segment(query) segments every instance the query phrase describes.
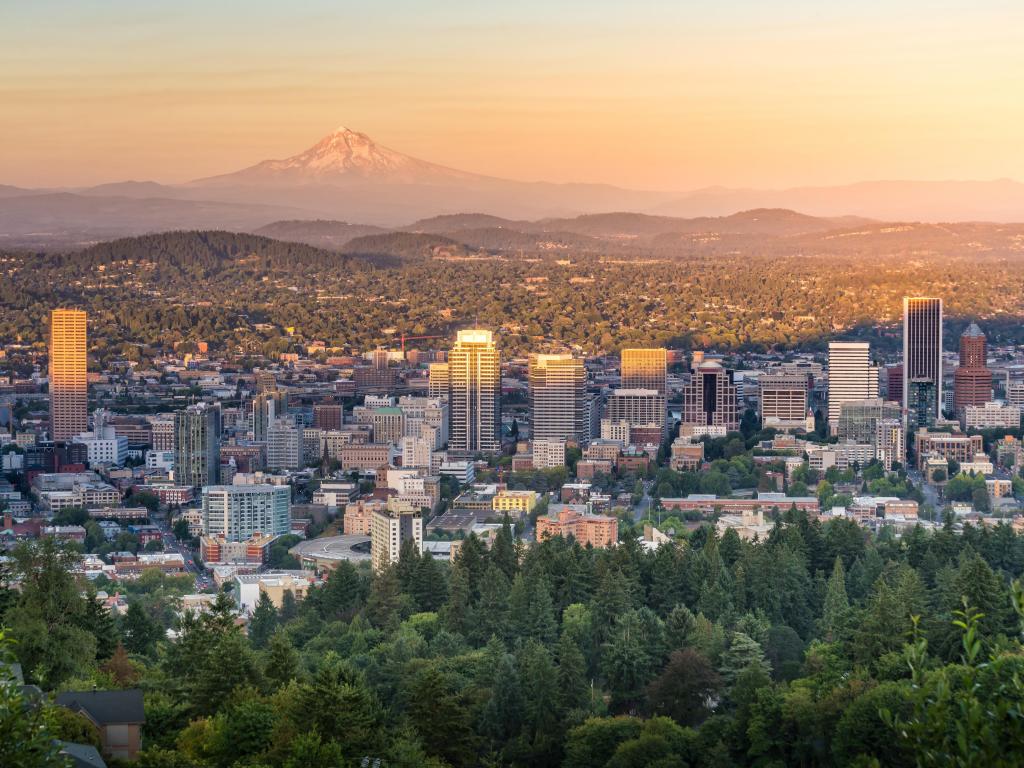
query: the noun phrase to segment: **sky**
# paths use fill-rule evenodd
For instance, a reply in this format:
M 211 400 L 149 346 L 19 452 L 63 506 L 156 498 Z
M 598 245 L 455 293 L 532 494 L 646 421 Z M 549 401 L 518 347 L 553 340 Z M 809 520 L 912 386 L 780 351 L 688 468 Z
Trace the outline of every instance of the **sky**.
M 463 170 L 521 180 L 601 182 L 642 189 L 685 190 L 708 186 L 776 188 L 882 179 L 1024 179 L 1024 4 L 1017 0 L 862 0 L 842 3 L 805 0 L 672 0 L 466 2 L 453 0 L 341 1 L 189 0 L 0 0 L 0 183 L 33 187 L 85 185 L 130 179 L 180 182 L 298 153 L 341 124 L 360 131 L 391 149 Z

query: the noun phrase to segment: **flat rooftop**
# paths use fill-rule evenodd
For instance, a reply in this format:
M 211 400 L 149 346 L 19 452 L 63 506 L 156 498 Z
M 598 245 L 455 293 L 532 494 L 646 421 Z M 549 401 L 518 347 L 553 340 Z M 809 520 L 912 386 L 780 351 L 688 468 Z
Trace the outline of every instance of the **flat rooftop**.
M 347 560 L 356 562 L 370 559 L 369 545 L 370 537 L 363 535 L 339 535 L 306 540 L 300 542 L 288 551 L 299 558 L 306 557 L 314 557 L 321 560 L 332 560 L 336 561 Z M 356 545 L 362 545 L 360 550 L 352 549 Z

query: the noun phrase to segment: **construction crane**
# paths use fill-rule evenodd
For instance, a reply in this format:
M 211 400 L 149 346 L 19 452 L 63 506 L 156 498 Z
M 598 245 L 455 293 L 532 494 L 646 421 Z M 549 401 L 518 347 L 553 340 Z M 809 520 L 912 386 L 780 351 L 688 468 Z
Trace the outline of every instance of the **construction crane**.
M 403 358 L 405 357 L 406 347 L 406 341 L 409 340 L 436 339 L 445 337 L 441 335 L 427 335 L 407 336 L 403 333 L 400 338 L 401 342 L 401 349 Z

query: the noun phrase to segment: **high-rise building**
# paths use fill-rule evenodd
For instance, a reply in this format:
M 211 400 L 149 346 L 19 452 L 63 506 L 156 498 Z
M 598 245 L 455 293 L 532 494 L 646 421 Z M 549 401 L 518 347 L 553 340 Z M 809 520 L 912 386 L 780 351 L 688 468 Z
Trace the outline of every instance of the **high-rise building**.
M 267 429 L 267 467 L 276 470 L 299 470 L 303 465 L 303 428 L 290 418 L 277 418 L 270 423 Z
M 582 360 L 567 354 L 534 354 L 529 359 L 529 388 L 531 412 L 531 435 L 534 439 L 575 440 L 581 445 L 586 445 L 590 438 L 586 384 L 586 373 Z
M 232 542 L 246 541 L 258 534 L 274 536 L 290 533 L 290 512 L 291 490 L 289 486 L 258 485 L 209 485 L 202 488 L 202 518 L 204 535 Z
M 971 323 L 961 336 L 959 343 L 959 366 L 954 373 L 954 410 L 957 417 L 962 417 L 966 407 L 983 405 L 992 399 L 992 373 L 987 367 L 987 345 L 985 335 L 975 323 Z
M 449 398 L 449 366 L 447 362 L 436 362 L 430 364 L 428 370 L 428 396 L 431 398 Z
M 842 403 L 862 400 L 878 397 L 878 369 L 871 366 L 870 359 L 870 345 L 866 342 L 829 342 L 828 396 L 828 420 L 832 434 L 836 434 Z
M 602 434 L 605 430 L 605 424 L 610 429 L 616 429 L 615 425 L 628 425 L 631 434 L 634 429 L 656 429 L 664 437 L 663 431 L 665 423 L 666 404 L 664 395 L 653 389 L 615 389 L 606 401 L 606 413 L 602 423 Z
M 691 427 L 714 427 L 733 432 L 739 428 L 737 400 L 737 387 L 734 383 L 732 371 L 727 370 L 718 362 L 705 360 L 693 371 L 690 383 L 683 387 L 682 424 Z
M 450 400 L 449 404 L 450 418 L 449 446 L 451 451 L 464 454 L 501 452 L 500 396 L 501 387 L 499 354 L 491 331 L 479 329 L 458 331 L 456 342 L 448 356 Z
M 655 390 L 664 396 L 667 392 L 667 350 L 663 348 L 637 348 L 633 349 L 623 349 L 621 355 L 621 381 L 620 388 L 625 389 L 648 389 Z
M 422 553 L 423 522 L 420 508 L 401 508 L 397 505 L 389 502 L 388 509 L 375 509 L 372 513 L 370 528 L 372 565 L 375 571 L 379 572 L 398 561 L 403 544 L 407 541 L 411 541 L 417 554 Z
M 51 311 L 49 359 L 50 430 L 53 441 L 66 441 L 78 434 L 88 431 L 87 333 L 85 311 L 70 309 L 56 309 Z
M 762 374 L 758 379 L 762 427 L 782 430 L 807 429 L 808 400 L 808 375 L 800 373 L 779 372 Z
M 904 464 L 906 459 L 905 433 L 902 418 L 881 418 L 876 421 L 875 428 L 874 444 L 876 457 L 887 471 L 893 471 L 895 463 Z
M 904 410 L 909 411 L 911 407 L 910 382 L 926 380 L 932 382 L 933 391 L 929 398 L 935 411 L 936 418 L 941 416 L 942 394 L 942 347 L 943 307 L 941 298 L 919 297 L 905 297 L 903 305 L 903 378 Z M 919 408 L 925 389 L 919 387 L 918 397 L 913 406 Z M 923 417 L 919 416 L 917 421 L 921 422 Z
M 939 410 L 937 403 L 937 389 L 934 381 L 926 377 L 912 379 L 906 383 L 906 393 L 904 411 L 907 417 L 908 429 L 929 428 L 935 424 Z
M 252 400 L 252 425 L 253 439 L 259 442 L 267 441 L 267 432 L 270 424 L 276 419 L 286 415 L 288 407 L 288 397 L 286 391 L 275 388 L 271 389 L 262 389 Z
M 872 443 L 875 439 L 877 423 L 881 420 L 901 419 L 901 410 L 898 404 L 878 397 L 859 400 L 852 400 L 842 403 L 835 433 L 841 442 Z
M 344 406 L 340 404 L 327 404 L 313 405 L 313 427 L 323 430 L 341 430 L 343 423 Z
M 890 366 L 885 369 L 887 386 L 886 393 L 886 399 L 903 405 L 903 367 L 901 363 L 897 365 Z
M 221 422 L 219 406 L 200 402 L 174 414 L 174 478 L 177 485 L 197 487 L 219 483 Z

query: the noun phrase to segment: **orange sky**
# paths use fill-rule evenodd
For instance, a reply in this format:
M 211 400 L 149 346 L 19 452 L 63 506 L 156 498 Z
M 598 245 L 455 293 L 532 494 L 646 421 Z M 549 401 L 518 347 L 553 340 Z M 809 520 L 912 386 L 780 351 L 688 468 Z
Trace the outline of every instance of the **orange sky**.
M 607 182 L 636 188 L 685 189 L 708 185 L 776 187 L 885 178 L 1024 178 L 1021 126 L 1024 122 L 1024 3 L 951 1 L 829 4 L 798 0 L 773 3 L 733 0 L 710 8 L 691 3 L 545 3 L 528 0 L 496 9 L 478 3 L 401 1 L 366 4 L 320 0 L 295 4 L 38 0 L 4 9 L 0 34 L 0 183 L 28 186 L 88 184 L 132 178 L 174 182 L 234 170 L 266 158 L 293 155 L 342 123 L 396 150 L 464 170 L 526 180 Z

